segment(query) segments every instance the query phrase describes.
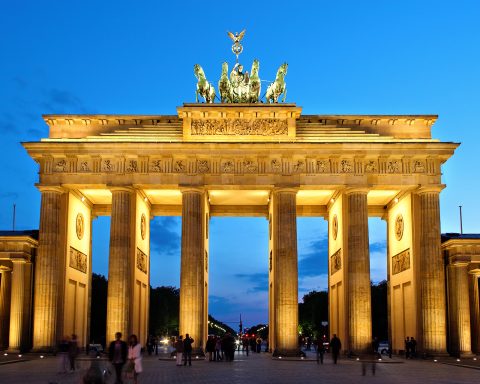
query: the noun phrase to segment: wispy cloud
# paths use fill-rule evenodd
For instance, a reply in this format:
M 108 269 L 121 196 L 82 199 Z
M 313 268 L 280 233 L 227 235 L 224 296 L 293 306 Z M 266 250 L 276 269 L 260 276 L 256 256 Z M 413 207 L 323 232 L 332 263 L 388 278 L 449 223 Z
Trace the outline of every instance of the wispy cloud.
M 269 284 L 268 279 L 268 273 L 264 273 L 258 272 L 260 273 L 244 274 L 235 274 L 234 277 L 241 280 L 241 284 L 248 287 L 247 292 L 264 292 L 268 291 Z
M 181 236 L 179 230 L 181 223 L 181 218 L 177 217 L 159 217 L 152 221 L 150 230 L 151 236 L 151 244 L 152 252 L 160 253 L 160 254 L 168 256 L 179 256 L 181 249 Z

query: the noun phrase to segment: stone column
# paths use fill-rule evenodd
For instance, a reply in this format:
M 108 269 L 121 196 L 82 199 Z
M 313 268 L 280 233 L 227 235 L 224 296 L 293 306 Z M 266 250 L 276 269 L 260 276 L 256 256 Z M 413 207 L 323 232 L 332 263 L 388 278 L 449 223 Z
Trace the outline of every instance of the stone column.
M 273 203 L 273 255 L 275 259 L 274 278 L 274 293 L 275 348 L 274 355 L 299 355 L 298 340 L 298 270 L 297 247 L 296 206 L 296 189 L 279 189 L 272 192 Z
M 363 352 L 371 346 L 372 338 L 371 303 L 371 292 L 369 250 L 368 217 L 367 190 L 356 190 L 350 190 L 345 193 L 345 206 L 344 208 L 347 239 L 343 240 L 346 244 L 346 249 L 347 303 L 349 341 L 348 346 L 351 351 L 358 353 Z
M 474 272 L 472 270 L 469 274 L 468 279 L 470 306 L 471 338 L 472 351 L 478 355 L 480 352 L 480 314 L 479 291 L 479 283 L 478 278 L 480 273 L 478 271 Z
M 61 214 L 63 190 L 61 188 L 50 187 L 52 188 L 42 188 L 42 193 L 39 236 L 39 246 L 36 260 L 35 275 L 34 302 L 34 317 L 33 344 L 34 350 L 51 350 L 55 348 L 57 343 L 57 326 L 59 294 L 62 285 L 60 272 L 61 264 L 60 258 L 64 255 L 65 250 L 62 243 L 62 237 Z
M 20 352 L 26 341 L 22 337 L 25 333 L 25 299 L 28 292 L 25 292 L 25 281 L 26 277 L 25 268 L 26 264 L 24 260 L 15 260 L 13 263 L 12 279 L 11 302 L 10 318 L 9 339 L 9 350 L 11 351 Z
M 0 286 L 0 349 L 7 349 L 8 347 L 9 326 L 10 322 L 10 315 L 11 281 L 11 269 L 4 267 L 0 268 L 1 277 Z
M 130 332 L 130 309 L 133 286 L 131 283 L 132 277 L 132 259 L 131 250 L 135 240 L 132 236 L 132 226 L 135 222 L 133 200 L 134 195 L 132 189 L 128 188 L 112 188 L 112 203 L 110 237 L 109 266 L 108 279 L 106 341 L 109 342 L 114 340 L 115 333 L 121 332 L 125 340 Z
M 208 316 L 204 311 L 204 270 L 203 266 L 204 254 L 204 222 L 205 200 L 204 191 L 200 189 L 186 189 L 182 191 L 182 228 L 181 251 L 180 296 L 180 314 L 179 321 L 180 333 L 184 338 L 187 333 L 195 340 L 193 347 L 196 352 L 202 352 L 206 341 L 204 338 L 204 326 Z
M 467 263 L 448 264 L 449 300 L 450 332 L 450 353 L 462 356 L 471 354 L 470 312 L 469 297 Z
M 446 309 L 444 261 L 442 256 L 441 247 L 439 196 L 440 188 L 426 188 L 418 191 L 418 209 L 417 214 L 419 219 L 417 243 L 419 251 L 419 269 L 420 303 L 422 335 L 422 342 L 418 349 L 428 354 L 446 354 Z

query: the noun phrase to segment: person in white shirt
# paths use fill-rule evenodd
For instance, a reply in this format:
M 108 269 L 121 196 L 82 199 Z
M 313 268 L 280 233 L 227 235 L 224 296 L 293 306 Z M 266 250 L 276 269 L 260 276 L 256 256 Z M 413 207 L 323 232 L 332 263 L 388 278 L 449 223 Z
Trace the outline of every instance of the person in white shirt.
M 134 384 L 137 384 L 138 376 L 142 371 L 142 363 L 141 346 L 138 342 L 138 339 L 136 335 L 132 335 L 129 337 L 128 350 L 128 355 L 127 360 L 132 363 L 134 368 L 133 373 Z

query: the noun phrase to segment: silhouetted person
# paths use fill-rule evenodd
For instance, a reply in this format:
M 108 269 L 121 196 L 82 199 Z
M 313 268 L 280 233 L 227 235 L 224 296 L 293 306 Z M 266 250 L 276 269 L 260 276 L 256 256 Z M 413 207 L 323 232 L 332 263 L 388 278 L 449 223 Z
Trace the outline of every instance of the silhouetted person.
M 413 336 L 412 338 L 411 336 L 410 343 L 410 356 L 411 358 L 415 358 L 416 356 L 416 349 L 417 343 Z
M 128 349 L 127 343 L 121 340 L 122 335 L 119 331 L 115 335 L 116 340 L 111 342 L 109 348 L 109 360 L 113 365 L 115 369 L 116 375 L 116 384 L 122 384 L 122 369 L 127 359 Z
M 176 354 L 176 365 L 181 367 L 182 363 L 183 354 L 184 350 L 183 337 L 180 334 L 180 337 L 179 335 L 175 344 Z
M 183 342 L 184 346 L 184 353 L 183 351 L 184 359 L 184 366 L 186 366 L 188 361 L 189 366 L 191 366 L 191 362 L 192 348 L 193 350 L 192 345 L 194 342 L 193 338 L 190 338 L 189 334 L 187 333 Z
M 69 340 L 68 345 L 68 355 L 70 366 L 70 371 L 75 371 L 75 361 L 77 356 L 78 356 L 79 351 L 76 333 L 71 336 L 70 342 Z
M 405 340 L 405 356 L 407 360 L 410 356 L 410 350 L 411 346 L 410 342 L 410 338 L 407 336 Z
M 334 363 L 335 364 L 337 364 L 338 357 L 341 349 L 341 342 L 339 338 L 338 338 L 336 334 L 334 334 L 333 337 L 330 342 L 330 346 L 332 350 L 332 355 Z
M 322 339 L 320 338 L 318 339 L 317 340 L 317 346 L 316 350 L 317 358 L 317 364 L 321 363 L 322 365 L 323 363 L 325 350 Z

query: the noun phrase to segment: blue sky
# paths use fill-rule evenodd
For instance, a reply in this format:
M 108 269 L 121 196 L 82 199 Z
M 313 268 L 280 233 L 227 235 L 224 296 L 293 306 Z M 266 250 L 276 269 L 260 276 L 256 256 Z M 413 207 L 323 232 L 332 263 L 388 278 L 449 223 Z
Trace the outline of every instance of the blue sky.
M 173 114 L 177 105 L 194 100 L 193 64 L 200 63 L 211 81 L 217 82 L 223 61 L 234 63 L 226 30 L 238 31 L 247 28 L 241 60 L 248 69 L 254 57 L 260 60 L 261 79 L 272 79 L 279 64 L 286 61 L 290 64 L 287 77 L 288 101 L 298 103 L 306 114 L 439 114 L 439 119 L 432 130 L 435 138 L 463 143 L 455 155 L 443 168 L 443 180 L 448 186 L 441 194 L 442 232 L 458 231 L 458 204 L 464 207 L 464 231 L 479 232 L 477 191 L 480 187 L 477 149 L 480 138 L 477 115 L 480 96 L 479 46 L 480 36 L 480 3 L 476 1 L 328 1 L 219 2 L 97 1 L 4 1 L 0 5 L 0 229 L 11 229 L 12 205 L 17 203 L 17 229 L 38 227 L 40 196 L 34 185 L 37 181 L 37 167 L 20 145 L 20 141 L 36 141 L 48 133 L 40 114 L 57 113 L 116 113 Z M 212 218 L 211 243 L 210 309 L 213 315 L 225 321 L 236 320 L 240 311 L 252 323 L 266 321 L 267 224 L 264 219 L 232 218 Z M 325 288 L 326 252 L 326 222 L 322 219 L 298 219 L 300 296 L 309 290 Z M 152 224 L 152 284 L 179 284 L 180 218 L 156 218 Z M 385 275 L 385 225 L 379 220 L 371 220 L 372 279 L 381 280 Z M 94 271 L 106 274 L 109 220 L 101 217 L 94 225 Z

